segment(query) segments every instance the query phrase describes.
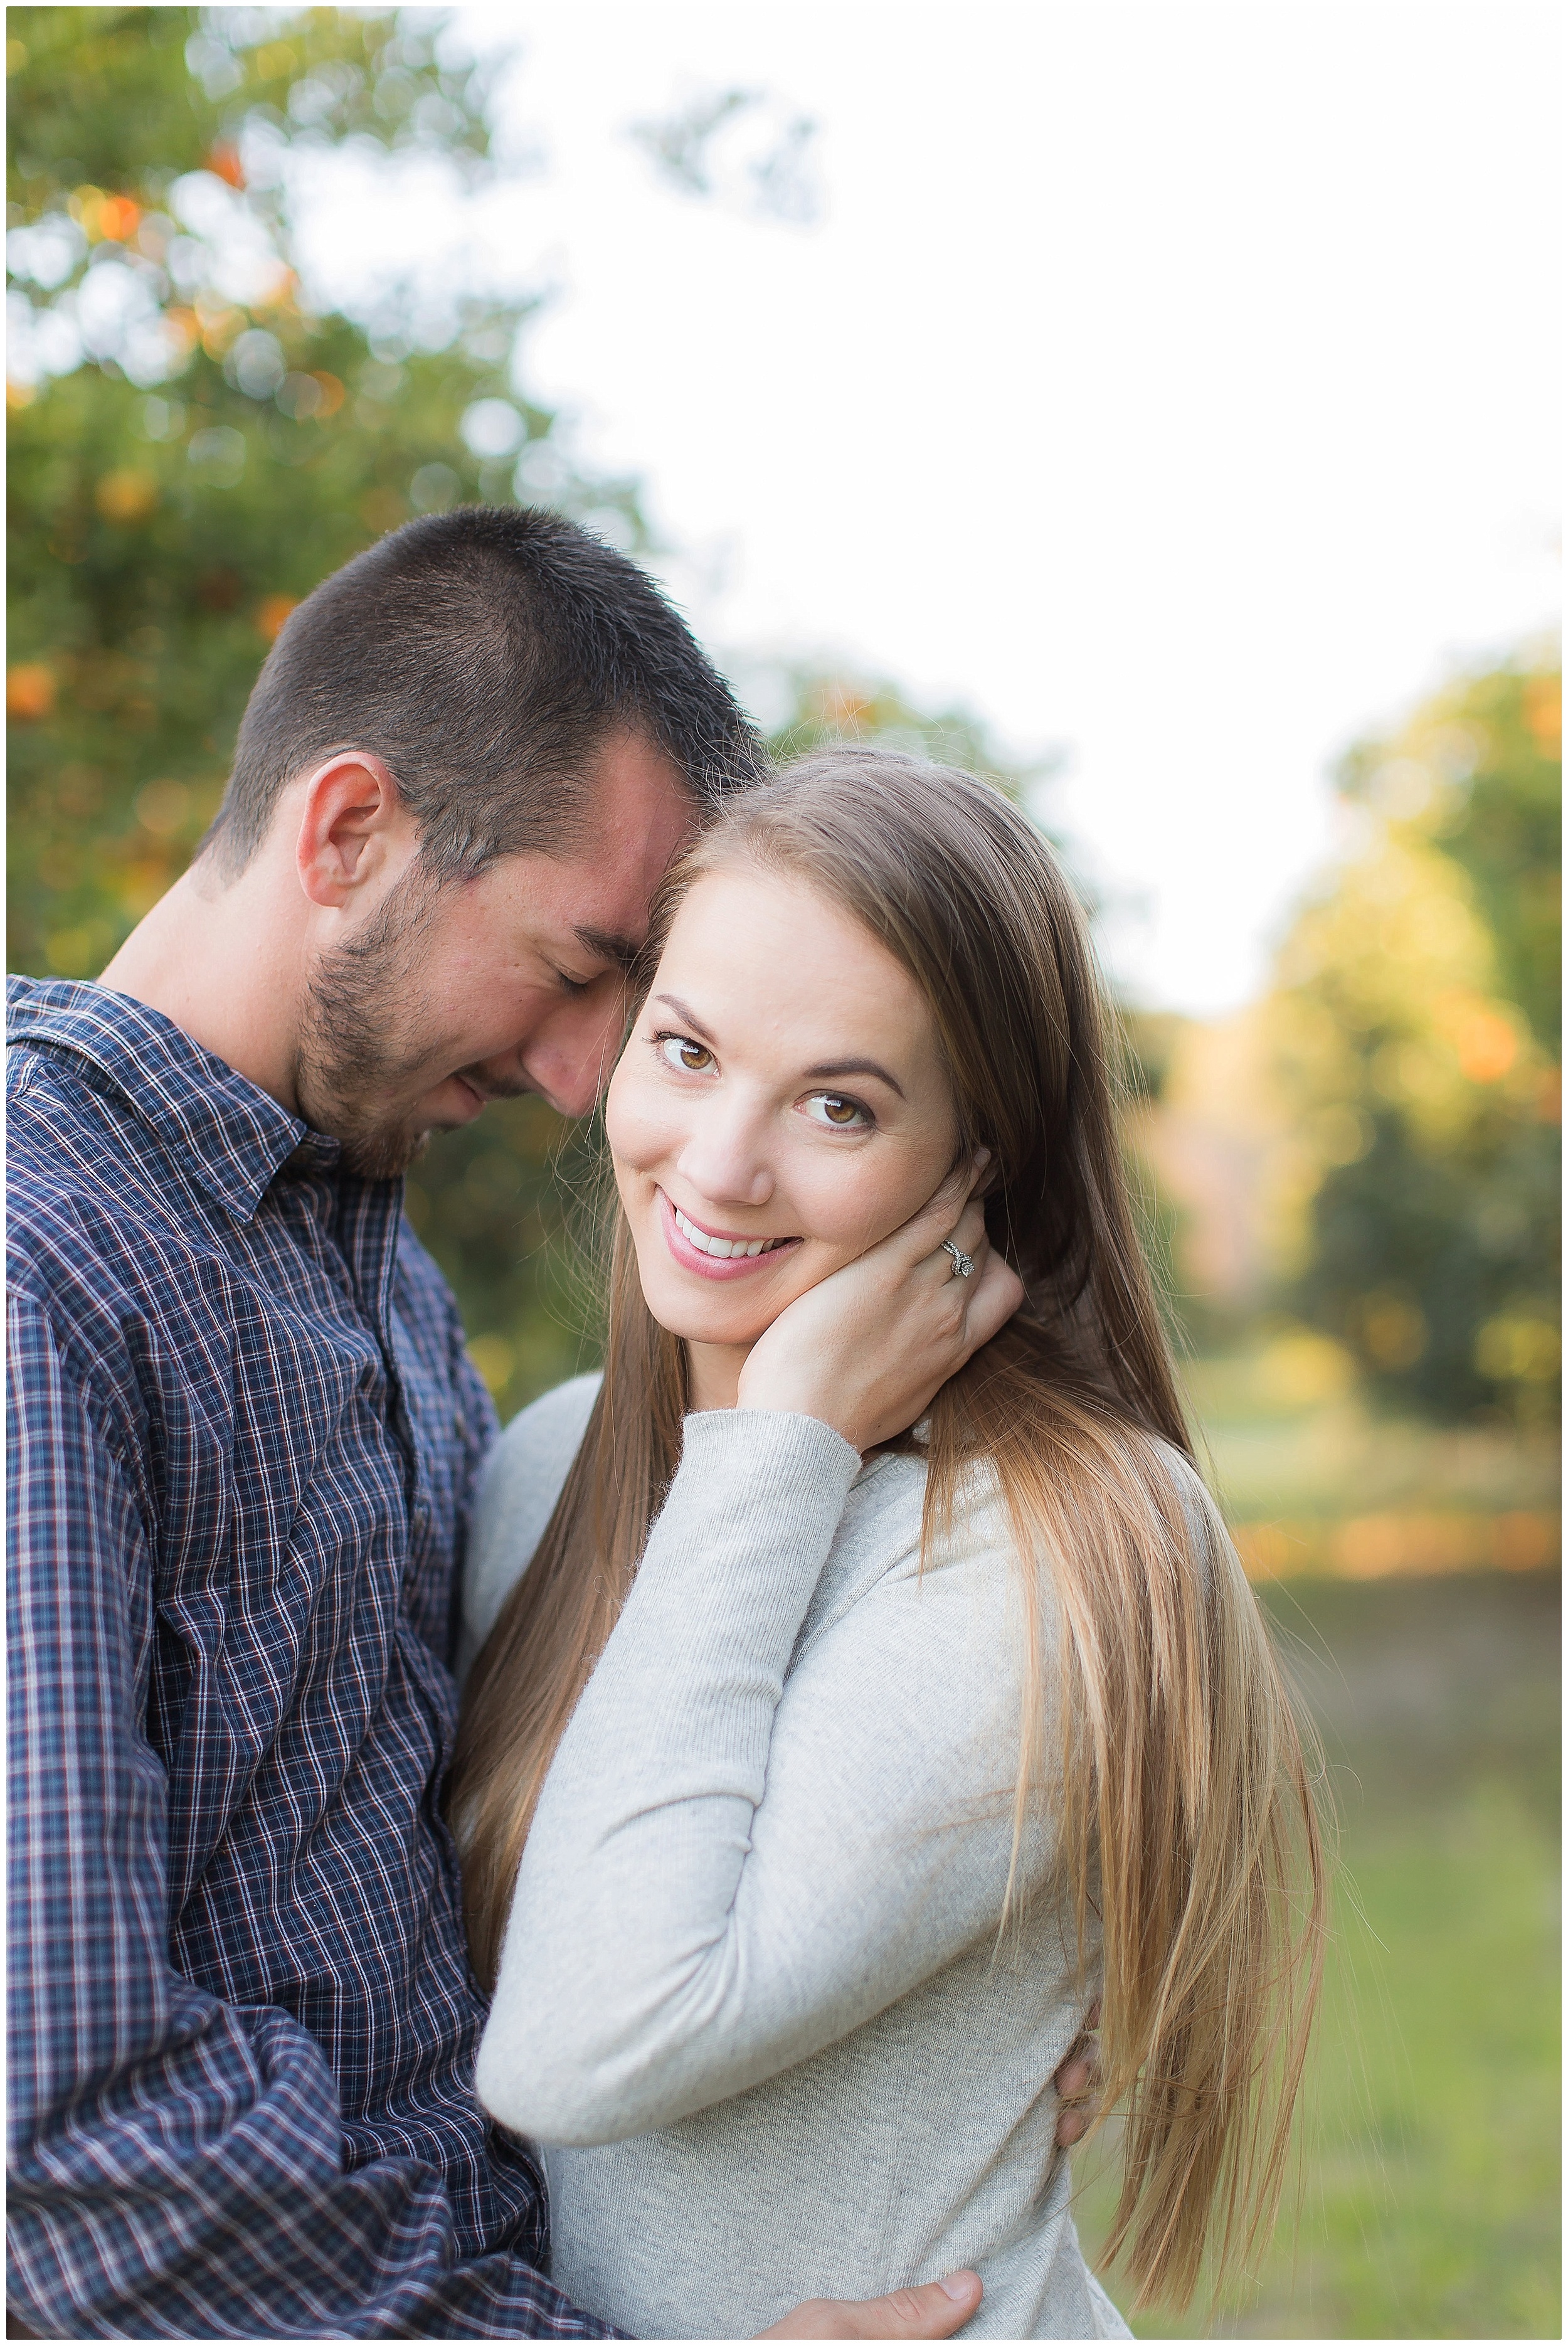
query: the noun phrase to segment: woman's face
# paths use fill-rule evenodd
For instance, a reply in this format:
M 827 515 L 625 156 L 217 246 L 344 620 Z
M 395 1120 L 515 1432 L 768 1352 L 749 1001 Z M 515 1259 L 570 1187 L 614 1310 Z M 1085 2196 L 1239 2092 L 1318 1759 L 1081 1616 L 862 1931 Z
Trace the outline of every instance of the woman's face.
M 707 874 L 694 884 L 677 915 L 640 1018 L 609 1086 L 606 1125 L 647 1305 L 665 1328 L 694 1343 L 748 1347 L 793 1300 L 891 1233 L 927 1200 L 953 1164 L 959 1134 L 930 1009 L 912 980 L 880 942 L 808 885 L 742 868 Z

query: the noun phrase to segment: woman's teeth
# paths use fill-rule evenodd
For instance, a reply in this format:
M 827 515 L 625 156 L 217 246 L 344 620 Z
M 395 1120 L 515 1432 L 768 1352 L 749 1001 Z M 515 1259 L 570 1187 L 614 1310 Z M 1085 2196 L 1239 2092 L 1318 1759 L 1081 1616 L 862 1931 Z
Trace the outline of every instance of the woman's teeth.
M 695 1225 L 677 1208 L 671 1207 L 678 1227 L 690 1244 L 699 1251 L 716 1258 L 729 1258 L 738 1256 L 754 1256 L 789 1242 L 786 1239 L 746 1240 L 730 1240 L 708 1235 Z

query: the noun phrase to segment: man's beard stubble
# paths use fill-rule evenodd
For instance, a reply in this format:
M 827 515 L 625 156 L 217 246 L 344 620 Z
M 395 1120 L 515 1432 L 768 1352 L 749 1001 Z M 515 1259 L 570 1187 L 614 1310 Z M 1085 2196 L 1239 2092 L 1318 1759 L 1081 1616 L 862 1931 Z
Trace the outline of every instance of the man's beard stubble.
M 313 1127 L 340 1139 L 342 1167 L 366 1179 L 385 1181 L 402 1175 L 428 1142 L 431 1128 L 388 1107 L 423 1075 L 426 1089 L 437 1041 L 420 980 L 442 883 L 417 862 L 362 933 L 321 957 L 305 987 L 295 1068 L 295 1090 L 301 1115 Z

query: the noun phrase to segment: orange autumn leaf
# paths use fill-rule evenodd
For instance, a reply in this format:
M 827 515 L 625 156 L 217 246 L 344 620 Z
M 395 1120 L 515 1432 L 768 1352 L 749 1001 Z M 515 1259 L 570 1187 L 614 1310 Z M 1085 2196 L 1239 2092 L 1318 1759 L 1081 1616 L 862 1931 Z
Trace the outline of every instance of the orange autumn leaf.
M 133 235 L 141 218 L 141 207 L 127 197 L 106 196 L 98 207 L 97 223 L 99 235 L 104 239 L 123 242 Z
M 270 644 L 275 642 L 290 615 L 297 606 L 300 598 L 280 593 L 265 597 L 256 610 L 254 621 L 258 633 Z
M 157 506 L 159 493 L 158 484 L 152 474 L 134 468 L 119 468 L 103 476 L 95 486 L 95 503 L 100 514 L 114 524 L 127 525 L 144 520 Z
M 56 685 L 53 671 L 43 663 L 25 663 L 10 668 L 7 674 L 7 713 L 10 718 L 19 722 L 37 722 L 52 715 L 56 702 Z

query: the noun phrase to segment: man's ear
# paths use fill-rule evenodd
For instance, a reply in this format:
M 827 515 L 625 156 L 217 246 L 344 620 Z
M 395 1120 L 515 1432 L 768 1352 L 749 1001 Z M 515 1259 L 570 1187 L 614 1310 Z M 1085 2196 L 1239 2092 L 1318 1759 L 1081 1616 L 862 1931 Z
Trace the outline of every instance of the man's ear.
M 309 776 L 304 789 L 296 842 L 296 864 L 302 891 L 313 903 L 328 909 L 344 910 L 370 882 L 399 878 L 417 850 L 417 828 L 389 767 L 373 754 L 349 749 L 335 754 Z

